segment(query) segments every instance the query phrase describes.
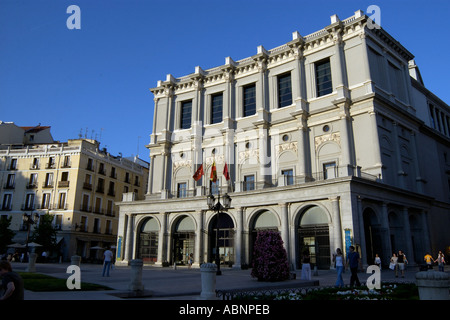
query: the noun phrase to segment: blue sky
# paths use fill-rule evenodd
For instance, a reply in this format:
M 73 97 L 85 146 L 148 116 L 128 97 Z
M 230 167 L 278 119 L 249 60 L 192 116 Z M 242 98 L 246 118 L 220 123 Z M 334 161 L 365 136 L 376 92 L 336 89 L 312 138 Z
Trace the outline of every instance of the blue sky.
M 149 151 L 145 148 L 152 130 L 153 110 L 153 96 L 149 90 L 170 73 L 177 77 L 193 73 L 196 65 L 206 69 L 224 64 L 227 56 L 239 60 L 256 54 L 258 44 L 270 49 L 290 41 L 292 32 L 297 31 L 302 35 L 307 35 L 330 24 L 330 16 L 336 14 L 342 19 L 352 16 L 359 8 L 365 12 L 370 5 L 378 5 L 381 11 L 381 26 L 410 51 L 415 57 L 426 86 L 446 103 L 450 103 L 450 85 L 445 75 L 450 74 L 448 22 L 450 15 L 450 1 L 381 1 L 347 0 L 343 1 L 245 0 L 183 0 L 160 1 L 146 0 L 0 0 L 0 121 L 14 121 L 18 126 L 51 125 L 54 139 L 62 141 L 78 138 L 79 134 L 99 140 L 114 156 L 121 152 L 124 156 L 137 155 L 148 161 Z M 81 8 L 81 30 L 68 30 L 65 22 L 71 15 L 65 12 L 72 3 Z

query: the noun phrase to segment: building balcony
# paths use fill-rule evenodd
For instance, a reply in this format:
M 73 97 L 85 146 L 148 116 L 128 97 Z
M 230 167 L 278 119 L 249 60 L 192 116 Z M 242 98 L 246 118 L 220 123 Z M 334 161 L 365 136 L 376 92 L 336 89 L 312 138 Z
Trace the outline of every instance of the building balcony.
M 33 204 L 24 204 L 21 206 L 21 210 L 24 211 L 30 211 L 35 210 L 35 205 Z
M 45 169 L 54 169 L 56 168 L 56 164 L 54 163 L 47 163 L 45 167 Z
M 68 188 L 69 186 L 69 182 L 71 181 L 59 181 L 58 183 L 58 187 L 61 188 Z
M 91 206 L 82 204 L 80 207 L 80 211 L 85 212 L 92 212 L 92 208 Z
M 40 168 L 39 164 L 31 164 L 30 166 L 30 170 L 39 170 Z
M 26 187 L 28 189 L 34 189 L 38 187 L 37 185 L 38 184 L 34 182 L 32 183 L 28 183 Z
M 150 197 L 159 196 L 163 199 L 176 198 L 188 198 L 202 195 L 206 195 L 210 193 L 217 194 L 220 189 L 220 194 L 231 193 L 240 193 L 273 188 L 289 188 L 301 185 L 340 178 L 352 176 L 376 182 L 381 182 L 380 178 L 374 175 L 368 173 L 362 172 L 360 167 L 343 166 L 341 167 L 334 167 L 330 170 L 310 174 L 302 176 L 284 175 L 280 175 L 278 178 L 261 181 L 257 181 L 251 180 L 235 182 L 230 182 L 228 186 L 212 187 L 214 188 L 204 187 L 198 187 L 195 189 L 175 191 L 165 190 L 164 193 L 151 195 Z
M 42 186 L 42 188 L 53 188 L 54 186 L 53 182 L 44 182 Z
M 4 188 L 5 189 L 15 189 L 15 183 L 7 183 L 9 182 L 5 183 Z
M 93 188 L 92 184 L 90 183 L 84 182 L 83 185 L 83 189 L 90 190 L 90 192 Z

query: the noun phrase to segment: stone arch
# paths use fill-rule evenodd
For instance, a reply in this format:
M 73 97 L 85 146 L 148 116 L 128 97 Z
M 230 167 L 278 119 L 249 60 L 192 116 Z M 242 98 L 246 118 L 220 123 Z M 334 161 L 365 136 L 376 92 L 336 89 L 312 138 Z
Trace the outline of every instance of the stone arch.
M 181 214 L 175 218 L 172 222 L 170 230 L 171 230 L 172 239 L 171 244 L 172 260 L 174 263 L 183 265 L 188 263 L 188 259 L 190 254 L 195 254 L 196 228 L 196 220 L 189 214 Z
M 158 219 L 152 216 L 147 216 L 140 219 L 137 224 L 137 228 L 138 232 L 137 237 L 137 244 L 136 248 L 137 252 L 137 258 L 142 259 L 145 264 L 153 264 L 157 262 L 158 254 L 158 240 L 160 229 L 160 223 Z
M 331 263 L 330 256 L 330 237 L 329 228 L 331 221 L 331 217 L 327 209 L 320 205 L 314 204 L 309 204 L 304 206 L 298 211 L 296 219 L 297 236 L 296 251 L 296 258 L 297 266 L 300 267 L 302 258 L 304 252 L 307 250 L 311 258 L 311 263 L 319 269 L 329 269 Z
M 208 256 L 209 256 L 208 261 L 216 263 L 216 239 L 219 251 L 219 260 L 221 264 L 232 265 L 235 261 L 235 248 L 234 244 L 235 230 L 235 224 L 234 217 L 230 214 L 226 212 L 219 212 L 219 220 L 217 220 L 218 216 L 217 214 L 212 215 L 207 223 L 208 229 L 208 241 L 209 245 Z M 217 228 L 219 231 L 217 235 Z

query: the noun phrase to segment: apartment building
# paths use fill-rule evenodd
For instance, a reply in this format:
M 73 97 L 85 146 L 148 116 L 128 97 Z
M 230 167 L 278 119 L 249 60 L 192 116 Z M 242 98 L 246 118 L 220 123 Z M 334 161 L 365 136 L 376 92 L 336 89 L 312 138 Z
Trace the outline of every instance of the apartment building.
M 26 240 L 26 226 L 23 222 L 23 214 L 43 215 L 48 213 L 54 216 L 53 223 L 57 230 L 58 251 L 53 254 L 62 254 L 64 260 L 69 260 L 72 255 L 79 255 L 86 260 L 100 258 L 101 251 L 89 248 L 98 247 L 115 246 L 118 228 L 118 216 L 117 203 L 122 200 L 122 194 L 132 192 L 136 198 L 144 198 L 148 176 L 148 163 L 137 158 L 129 159 L 109 154 L 106 149 L 100 149 L 100 142 L 88 139 L 74 139 L 63 143 L 57 142 L 17 144 L 3 144 L 0 148 L 0 215 L 4 217 L 12 217 L 11 229 L 17 232 L 14 241 L 24 244 Z
M 117 259 L 125 264 L 135 257 L 156 265 L 185 263 L 189 254 L 194 253 L 194 267 L 214 259 L 218 249 L 221 263 L 237 267 L 251 264 L 253 247 L 258 231 L 268 229 L 280 231 L 292 268 L 300 268 L 303 250 L 309 250 L 314 265 L 320 268 L 332 268 L 331 258 L 337 247 L 347 253 L 350 245 L 356 246 L 366 266 L 372 264 L 376 253 L 386 265 L 393 252 L 404 251 L 411 264 L 422 262 L 424 253 L 447 249 L 450 244 L 448 229 L 450 222 L 450 139 L 449 106 L 425 87 L 412 54 L 385 30 L 371 23 L 362 11 L 356 11 L 354 15 L 342 21 L 334 14 L 329 25 L 309 35 L 293 32 L 291 41 L 270 50 L 258 46 L 255 54 L 238 62 L 227 56 L 223 65 L 205 71 L 198 65 L 192 74 L 177 78 L 169 74 L 150 91 L 154 94 L 154 120 L 148 147 L 150 151 L 149 186 L 145 199 L 135 200 L 125 197 L 120 206 Z M 207 206 L 207 195 L 222 196 L 226 193 L 232 198 L 231 207 L 219 216 Z M 218 180 L 209 178 L 214 170 Z

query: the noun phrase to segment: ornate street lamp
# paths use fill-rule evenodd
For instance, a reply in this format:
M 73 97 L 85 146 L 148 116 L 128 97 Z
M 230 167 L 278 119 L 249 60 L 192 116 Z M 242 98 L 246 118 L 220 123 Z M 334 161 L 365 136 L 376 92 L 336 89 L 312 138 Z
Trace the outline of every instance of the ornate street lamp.
M 215 201 L 215 197 L 210 193 L 207 198 L 207 204 L 210 210 L 214 211 L 217 215 L 216 226 L 215 252 L 215 259 L 217 267 L 216 275 L 221 275 L 220 265 L 219 242 L 219 219 L 221 211 L 225 211 L 229 209 L 231 204 L 231 197 L 226 193 L 223 197 L 223 205 L 221 204 L 220 199 L 220 191 L 219 191 L 217 200 L 217 204 Z
M 25 213 L 24 213 L 22 219 L 23 217 L 23 224 L 27 226 L 27 230 L 26 247 L 25 246 L 26 253 L 25 258 L 27 262 L 28 260 L 28 255 L 27 257 L 28 251 L 29 236 L 30 232 L 31 226 L 32 225 L 37 223 L 39 219 L 39 215 L 36 213 L 33 215 L 31 212 L 29 215 Z

